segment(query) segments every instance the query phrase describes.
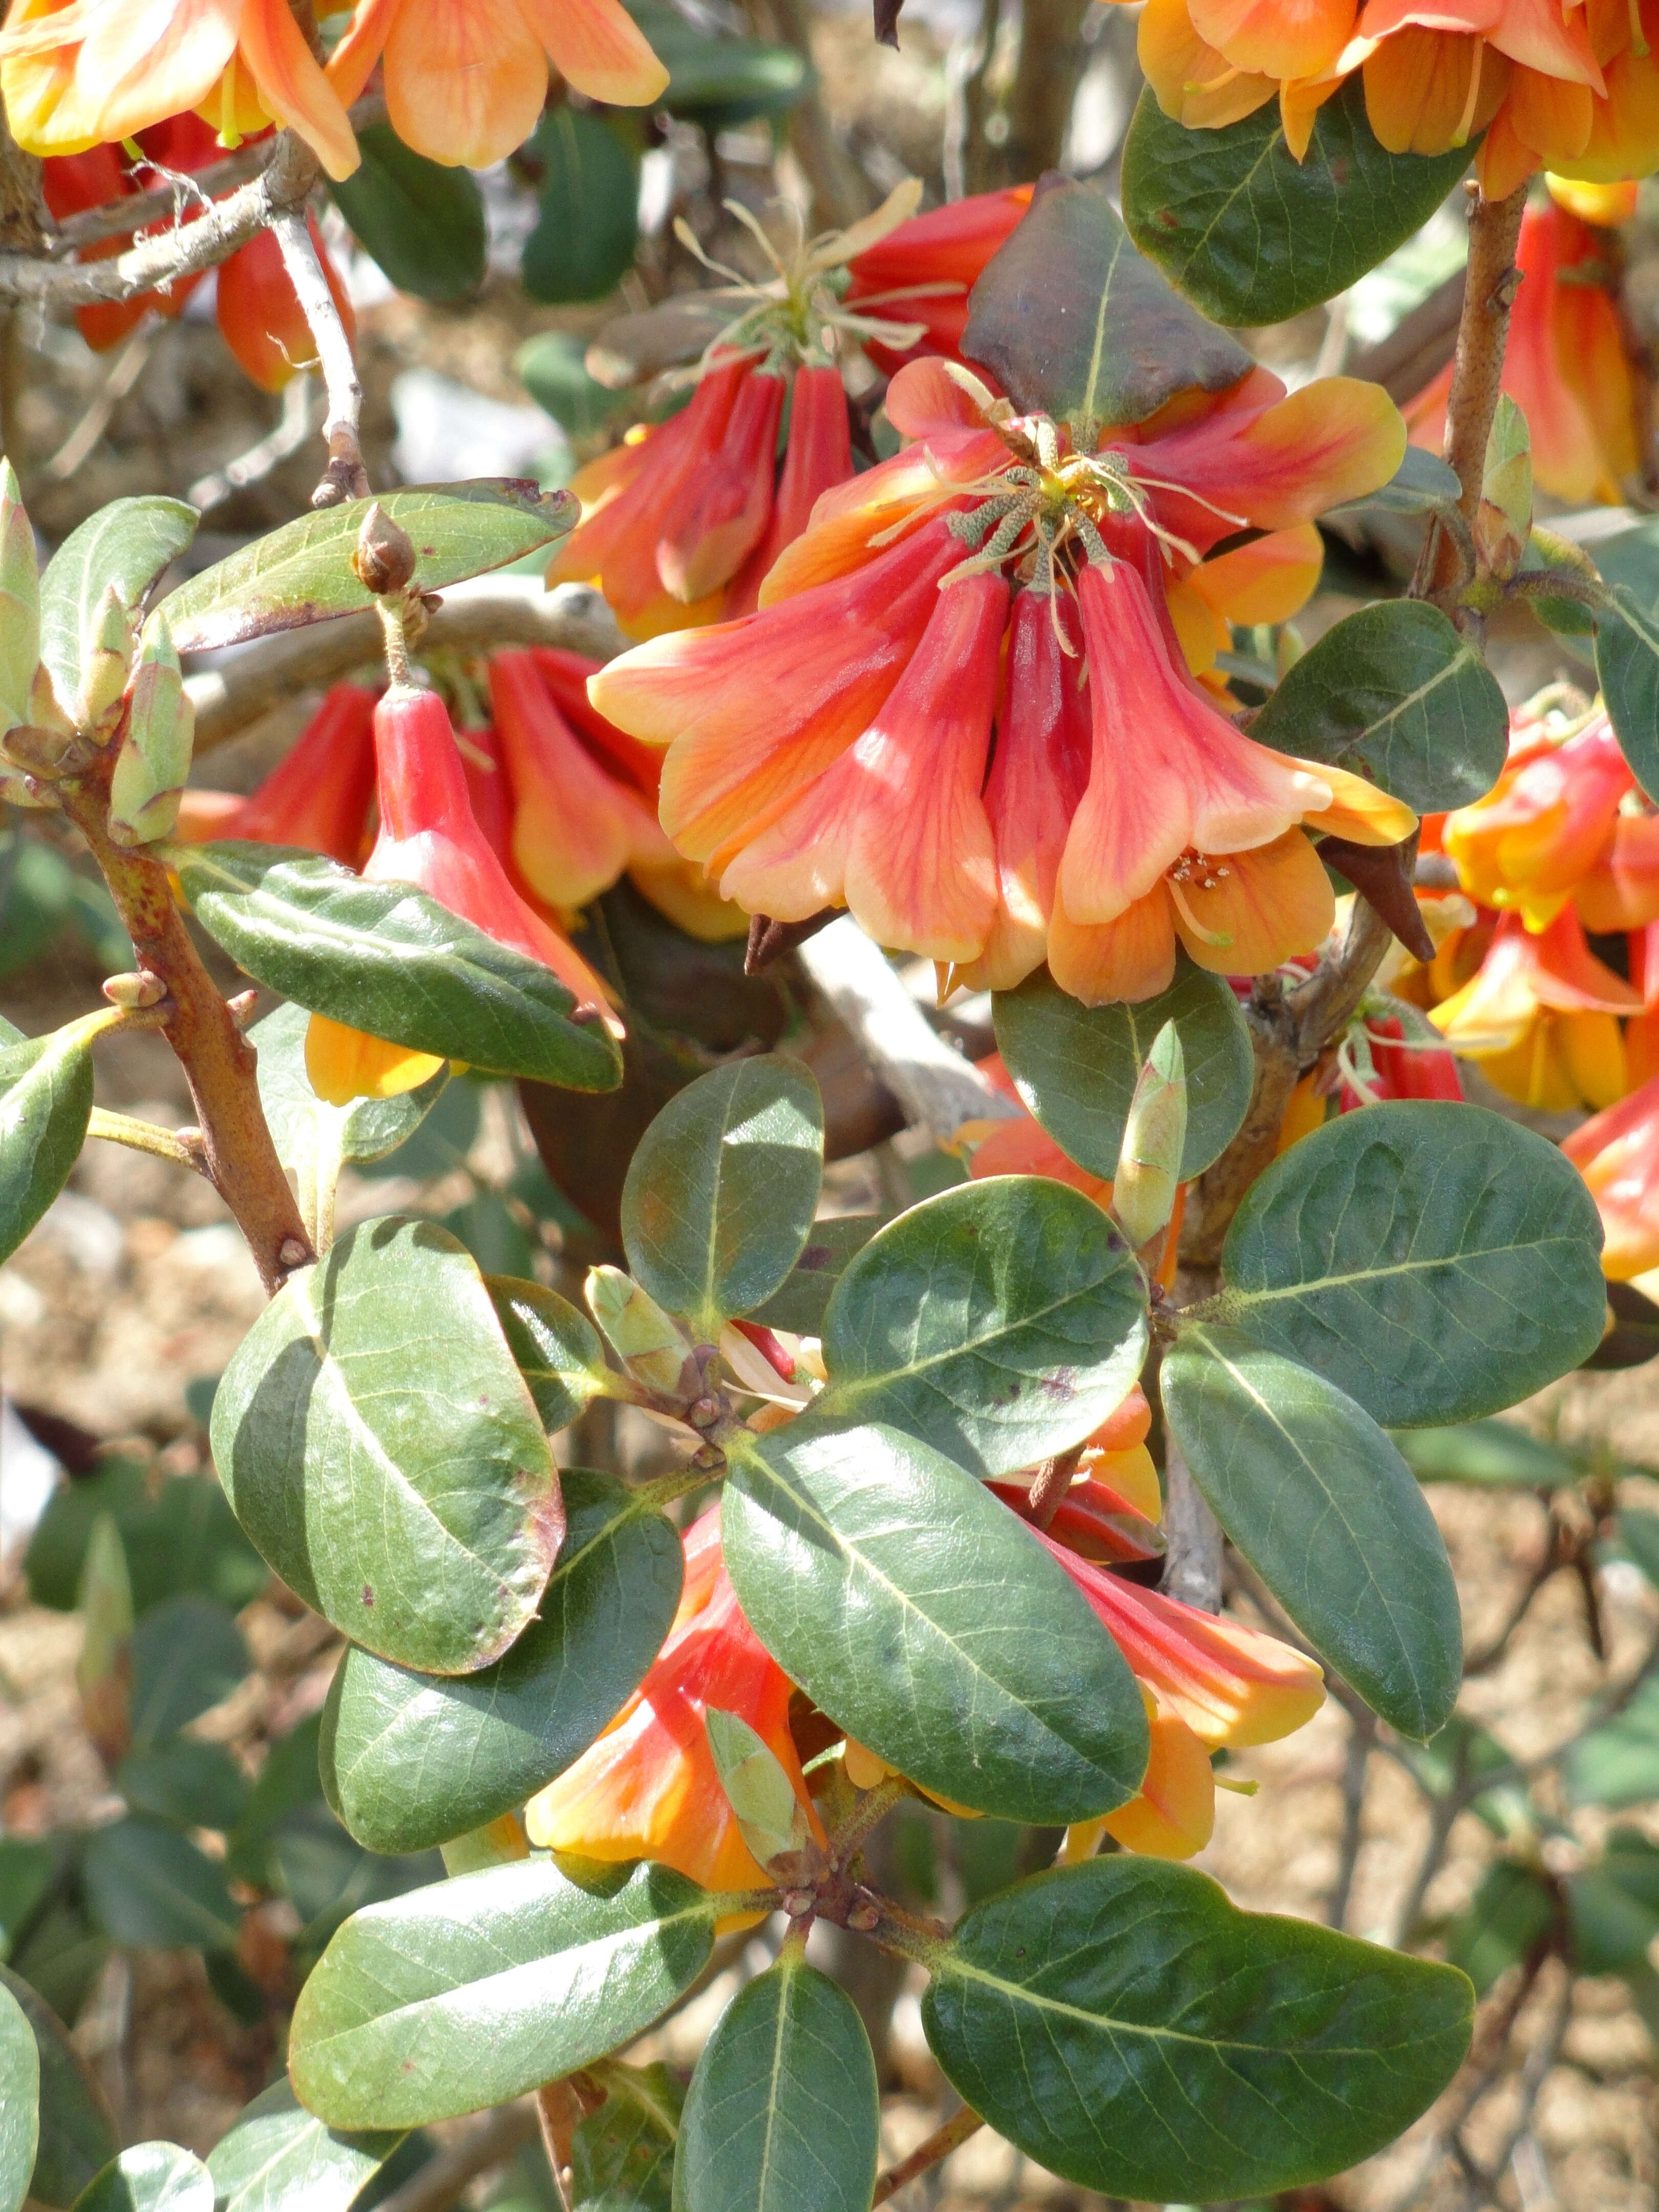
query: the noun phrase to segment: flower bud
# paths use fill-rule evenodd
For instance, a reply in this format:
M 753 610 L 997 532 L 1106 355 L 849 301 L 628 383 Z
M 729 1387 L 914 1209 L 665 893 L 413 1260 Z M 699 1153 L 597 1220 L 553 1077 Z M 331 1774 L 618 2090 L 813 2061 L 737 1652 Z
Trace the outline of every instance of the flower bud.
M 133 683 L 127 727 L 111 782 L 109 829 L 116 842 L 135 846 L 169 835 L 176 822 L 180 796 L 189 770 L 193 743 L 193 707 L 184 690 L 180 665 L 164 614 L 158 614 L 146 630 Z
M 1492 574 L 1503 580 L 1512 577 L 1520 567 L 1530 534 L 1533 502 L 1533 475 L 1528 428 L 1525 416 L 1508 393 L 1501 393 L 1498 399 L 1486 447 L 1481 495 L 1474 527 L 1477 544 Z
M 797 1858 L 811 1840 L 804 1808 L 781 1762 L 758 1733 L 738 1715 L 711 1706 L 705 1711 L 704 1723 L 715 1768 L 745 1844 L 757 1860 L 769 1869 L 781 1858 Z
M 131 1641 L 135 1614 L 128 1565 L 119 1528 L 112 1515 L 103 1511 L 93 1520 L 79 1585 L 76 1607 L 82 1618 L 84 1638 L 75 1674 L 87 1730 L 107 1765 L 113 1768 L 127 1752 L 131 1736 Z
M 621 1270 L 606 1264 L 589 1270 L 584 1293 L 594 1319 L 632 1378 L 654 1393 L 679 1398 L 699 1388 L 688 1334 L 642 1288 Z
M 113 584 L 106 586 L 85 638 L 76 717 L 79 728 L 88 734 L 96 732 L 119 703 L 125 690 L 132 651 L 132 631 L 127 611 Z
M 1182 1048 L 1174 1022 L 1167 1022 L 1157 1035 L 1138 1079 L 1125 1128 L 1113 1185 L 1113 1211 L 1133 1246 L 1139 1251 L 1169 1224 L 1178 1187 L 1187 1127 L 1187 1092 Z
M 416 556 L 412 539 L 375 501 L 370 507 L 361 526 L 350 559 L 353 570 L 366 589 L 379 596 L 404 590 L 413 579 Z
M 9 459 L 0 463 L 0 731 L 31 720 L 30 695 L 39 660 L 40 637 L 38 574 L 33 530 L 21 502 L 17 477 Z

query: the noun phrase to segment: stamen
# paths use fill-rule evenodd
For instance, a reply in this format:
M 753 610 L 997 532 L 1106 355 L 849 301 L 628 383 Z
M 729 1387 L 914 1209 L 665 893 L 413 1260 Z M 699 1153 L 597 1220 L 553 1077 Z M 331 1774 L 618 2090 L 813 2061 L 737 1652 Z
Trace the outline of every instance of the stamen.
M 1199 890 L 1213 890 L 1231 871 L 1189 848 L 1166 872 L 1164 880 L 1182 921 L 1200 942 L 1224 950 L 1234 942 L 1231 933 L 1214 931 L 1201 923 L 1194 911 L 1185 886 L 1189 884 Z
M 1462 115 L 1452 143 L 1457 147 L 1466 143 L 1472 130 L 1481 81 L 1485 40 L 1478 35 L 1473 41 L 1474 50 L 1468 87 Z M 1629 0 L 1633 15 L 1638 0 Z

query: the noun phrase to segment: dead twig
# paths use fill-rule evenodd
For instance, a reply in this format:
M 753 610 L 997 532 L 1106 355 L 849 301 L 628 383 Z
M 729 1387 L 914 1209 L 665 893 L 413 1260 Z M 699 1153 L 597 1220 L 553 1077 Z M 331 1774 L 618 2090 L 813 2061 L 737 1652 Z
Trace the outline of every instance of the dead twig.
M 324 477 L 311 497 L 313 507 L 326 507 L 368 495 L 370 486 L 361 449 L 361 419 L 364 392 L 351 347 L 302 209 L 292 208 L 276 214 L 270 225 L 317 349 L 318 362 L 328 396 L 328 412 L 322 428 L 330 455 Z

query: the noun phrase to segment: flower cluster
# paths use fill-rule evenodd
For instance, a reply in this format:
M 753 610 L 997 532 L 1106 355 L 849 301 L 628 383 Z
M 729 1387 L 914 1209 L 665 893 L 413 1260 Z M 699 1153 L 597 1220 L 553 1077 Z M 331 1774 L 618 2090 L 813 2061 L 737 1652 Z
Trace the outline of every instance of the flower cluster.
M 1021 417 L 960 368 L 920 359 L 893 378 L 885 408 L 906 448 L 817 500 L 807 530 L 769 570 L 753 615 L 649 641 L 599 672 L 588 690 L 605 716 L 644 741 L 665 745 L 660 817 L 673 842 L 746 911 L 793 921 L 842 904 L 878 941 L 934 959 L 956 982 L 1007 989 L 1046 960 L 1057 982 L 1088 1003 L 1146 998 L 1170 981 L 1177 944 L 1216 972 L 1259 973 L 1322 944 L 1333 921 L 1333 892 L 1309 832 L 1383 846 L 1407 836 L 1415 817 L 1355 775 L 1255 744 L 1223 713 L 1212 673 L 1228 618 L 1282 621 L 1303 603 L 1320 572 L 1314 514 L 1386 482 L 1404 452 L 1405 426 L 1384 392 L 1350 380 L 1327 379 L 1292 393 L 1259 368 L 1219 394 L 1183 392 L 1149 421 L 1081 451 L 1046 416 Z M 1205 556 L 1246 526 L 1265 534 L 1209 562 Z
M 1372 131 L 1389 152 L 1438 155 L 1482 136 L 1475 167 L 1488 198 L 1504 198 L 1539 168 L 1604 183 L 1644 176 L 1659 164 L 1659 69 L 1650 49 L 1659 24 L 1651 0 L 1149 0 L 1138 31 L 1140 62 L 1164 110 L 1188 127 L 1223 127 L 1278 98 L 1286 141 L 1299 158 L 1306 152 L 1321 105 L 1358 72 Z

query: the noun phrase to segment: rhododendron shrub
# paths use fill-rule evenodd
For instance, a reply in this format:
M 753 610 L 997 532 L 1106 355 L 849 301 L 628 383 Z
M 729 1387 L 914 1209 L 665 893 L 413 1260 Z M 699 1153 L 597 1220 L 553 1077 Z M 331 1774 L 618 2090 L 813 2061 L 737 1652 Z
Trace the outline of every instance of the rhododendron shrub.
M 591 425 L 568 491 L 502 479 L 362 492 L 349 322 L 305 203 L 395 132 L 416 177 L 517 152 L 549 98 L 652 107 L 666 72 L 617 0 L 363 0 L 313 27 L 282 6 L 17 0 L 0 35 L 0 91 L 57 221 L 62 302 L 103 347 L 217 265 L 219 319 L 248 373 L 270 389 L 313 353 L 331 401 L 314 510 L 188 574 L 195 510 L 157 494 L 117 500 L 43 556 L 14 467 L 0 476 L 0 791 L 22 835 L 98 869 L 134 951 L 95 1008 L 40 1036 L 0 1030 L 0 1260 L 41 1220 L 93 1138 L 206 1176 L 244 1237 L 266 1297 L 212 1396 L 212 1504 L 238 1589 L 276 1589 L 333 1666 L 298 1739 L 321 1795 L 290 1801 L 275 1757 L 252 1791 L 152 1689 L 160 1643 L 134 1587 L 169 1572 L 169 1683 L 195 1667 L 196 1554 L 80 1504 L 58 1595 L 87 1616 L 79 1692 L 110 1786 L 49 1877 L 132 1946 L 185 1923 L 221 1998 L 267 2020 L 287 2066 L 213 2154 L 112 2142 L 71 2195 L 51 2165 L 70 2069 L 39 1990 L 0 1979 L 0 2205 L 349 2204 L 413 2132 L 533 2098 L 564 2199 L 628 2212 L 869 2212 L 907 2179 L 880 2176 L 880 2080 L 865 2019 L 834 1973 L 864 1941 L 913 1974 L 927 2045 L 960 2105 L 915 2172 L 985 2124 L 1062 2180 L 1121 2203 L 1256 2203 L 1318 2184 L 1387 2148 L 1459 2075 L 1494 1936 L 1356 1935 L 1237 1908 L 1204 1866 L 1222 1805 L 1288 1850 L 1299 1801 L 1258 1749 L 1340 1723 L 1435 1791 L 1435 1835 L 1528 1778 L 1464 1710 L 1459 1592 L 1419 1474 L 1517 1443 L 1491 1418 L 1640 1334 L 1659 1283 L 1659 643 L 1649 526 L 1597 540 L 1601 568 L 1534 515 L 1534 495 L 1608 498 L 1643 473 L 1641 415 L 1595 186 L 1659 160 L 1644 10 L 1150 3 L 1123 200 L 1055 173 L 924 210 L 914 180 L 831 228 L 733 203 L 741 268 L 683 226 L 679 278 L 599 334 L 591 382 L 630 345 L 629 399 Z M 1331 298 L 1424 221 L 1474 161 L 1468 292 L 1455 361 L 1407 410 L 1361 375 L 1278 376 L 1234 334 Z M 541 1154 L 503 1206 L 523 1260 L 370 1176 L 469 1083 Z M 1558 1877 L 1536 1807 L 1503 1827 L 1505 1873 L 1545 1914 L 1515 1956 L 1649 1978 L 1650 1863 L 1595 1937 L 1578 1880 L 1619 1885 L 1628 1842 Z M 1018 1864 L 950 1919 L 886 1845 L 984 1822 L 1018 1832 Z M 197 1119 L 176 1132 L 94 1107 L 94 1066 L 141 1029 L 178 1054 Z M 1487 623 L 1531 608 L 1583 665 L 1511 716 L 1483 652 Z M 132 203 L 171 147 L 180 193 L 217 149 L 276 125 L 257 173 L 168 220 Z M 1326 550 L 1381 514 L 1415 566 L 1338 617 Z M 276 696 L 299 734 L 249 791 L 205 757 Z M 623 2056 L 695 1994 L 704 2026 L 690 2080 Z M 906 1129 L 851 1218 L 824 1170 Z M 303 1915 L 307 1850 L 353 1869 Z M 1526 179 L 1543 161 L 1579 180 L 1527 211 Z M 929 1027 L 928 998 L 976 1038 L 969 1061 Z

